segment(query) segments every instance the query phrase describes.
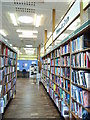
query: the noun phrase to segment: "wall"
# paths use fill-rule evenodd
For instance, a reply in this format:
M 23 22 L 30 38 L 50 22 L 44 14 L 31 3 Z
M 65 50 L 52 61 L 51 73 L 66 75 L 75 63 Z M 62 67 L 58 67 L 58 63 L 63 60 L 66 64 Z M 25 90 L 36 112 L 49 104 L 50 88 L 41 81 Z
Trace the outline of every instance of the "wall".
M 36 60 L 18 60 L 17 63 L 17 70 L 23 71 L 21 70 L 26 69 L 24 70 L 29 71 L 30 65 L 34 63 L 38 64 L 38 61 Z

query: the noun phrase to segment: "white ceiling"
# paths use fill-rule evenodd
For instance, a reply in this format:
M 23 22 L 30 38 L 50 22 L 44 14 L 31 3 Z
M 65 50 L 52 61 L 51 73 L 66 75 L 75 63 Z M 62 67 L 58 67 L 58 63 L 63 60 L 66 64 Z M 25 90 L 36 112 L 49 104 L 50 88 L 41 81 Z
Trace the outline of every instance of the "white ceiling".
M 17 0 L 7 0 L 3 0 L 2 5 L 2 29 L 3 29 L 8 33 L 7 38 L 9 42 L 10 43 L 14 46 L 19 47 L 25 47 L 26 44 L 32 44 L 34 48 L 39 46 L 39 44 L 43 44 L 44 40 L 44 30 L 47 29 L 48 33 L 52 31 L 52 9 L 55 9 L 56 11 L 56 25 L 60 20 L 63 15 L 64 15 L 67 10 L 69 6 L 69 3 L 67 2 L 61 2 L 59 1 L 61 0 L 57 0 L 60 2 L 46 2 L 44 2 L 48 0 L 36 0 L 38 2 L 35 2 L 35 6 L 33 5 L 27 5 L 17 4 L 13 4 L 15 3 L 13 2 Z M 43 17 L 44 18 L 42 18 L 40 27 L 36 28 L 33 24 L 23 24 L 19 23 L 18 26 L 15 26 L 13 25 L 9 16 L 8 13 L 16 13 L 17 17 L 22 16 L 20 15 L 25 15 L 32 16 L 32 17 L 36 14 L 41 15 L 42 13 Z M 18 29 L 23 29 L 34 30 L 38 30 L 38 35 L 37 39 L 22 39 L 18 37 L 18 33 L 15 31 Z M 22 12 L 16 11 L 16 6 L 18 9 L 18 7 L 30 9 L 31 10 L 32 8 L 35 13 L 27 12 Z M 26 0 L 18 0 L 19 1 L 24 1 Z M 31 0 L 27 0 L 26 1 L 30 1 Z M 32 0 L 34 1 L 36 1 L 34 0 Z

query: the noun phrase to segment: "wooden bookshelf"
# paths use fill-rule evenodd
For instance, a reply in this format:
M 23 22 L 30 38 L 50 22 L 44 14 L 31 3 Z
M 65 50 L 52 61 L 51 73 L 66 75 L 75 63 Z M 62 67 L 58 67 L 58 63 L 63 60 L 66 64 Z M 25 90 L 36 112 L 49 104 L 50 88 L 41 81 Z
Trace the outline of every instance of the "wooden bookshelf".
M 10 46 L 8 43 L 1 39 L 0 40 L 0 86 L 2 86 L 2 96 L 0 98 L 2 98 L 0 102 L 4 102 L 4 105 L 6 106 L 7 106 L 10 100 L 13 99 L 14 95 L 15 97 L 16 92 L 16 88 L 17 72 L 17 52 L 11 47 Z M 2 106 L 4 111 L 5 107 L 3 106 Z M 3 113 L 5 112 L 3 111 L 1 113 Z
M 46 77 L 48 76 L 44 74 L 44 77 L 45 79 L 42 78 L 42 81 L 48 78 L 49 82 L 49 89 L 48 86 L 47 85 L 46 89 L 48 88 L 49 92 L 48 92 L 50 96 L 53 100 L 52 93 L 55 98 L 55 93 L 58 98 L 59 98 L 58 101 L 61 100 L 62 104 L 64 102 L 64 103 L 69 109 L 69 118 L 80 119 L 78 115 L 75 114 L 76 111 L 73 109 L 72 111 L 72 104 L 74 108 L 75 107 L 72 103 L 72 101 L 77 103 L 77 104 L 79 107 L 82 106 L 82 110 L 81 114 L 83 114 L 83 110 L 84 109 L 89 113 L 90 113 L 90 109 L 85 107 L 74 99 L 73 98 L 71 94 L 72 92 L 72 87 L 70 86 L 75 86 L 75 87 L 78 91 L 80 88 L 82 95 L 84 91 L 87 91 L 90 95 L 90 89 L 89 89 L 83 85 L 76 84 L 76 83 L 72 81 L 72 74 L 73 70 L 75 73 L 76 71 L 80 73 L 82 70 L 83 72 L 83 76 L 86 73 L 90 73 L 90 67 L 86 67 L 88 65 L 86 61 L 85 63 L 84 61 L 85 67 L 79 67 L 76 63 L 76 60 L 75 63 L 74 62 L 74 58 L 72 62 L 73 55 L 77 55 L 82 53 L 85 54 L 89 52 L 90 52 L 90 47 L 84 48 L 80 50 L 81 45 L 80 43 L 80 47 L 75 45 L 75 44 L 77 45 L 76 39 L 79 38 L 81 39 L 84 34 L 84 37 L 88 37 L 86 36 L 90 34 L 88 34 L 90 30 L 90 21 L 89 21 L 85 23 L 78 29 L 79 30 L 74 31 L 73 35 L 69 37 L 68 36 L 66 41 L 66 39 L 61 42 L 63 43 L 61 43 L 49 52 L 42 57 L 42 60 L 47 62 L 45 63 L 43 61 L 43 65 L 46 64 L 48 64 L 47 61 L 48 58 L 50 58 L 50 73 L 50 77 Z M 60 68 L 59 75 L 55 74 L 55 67 L 57 71 L 59 67 Z M 62 98 L 63 93 L 64 92 L 66 99 L 65 102 L 63 98 L 63 96 Z M 57 56 L 57 51 L 59 51 L 60 49 L 60 55 Z M 71 88 L 67 88 L 70 90 L 67 90 L 65 86 L 69 86 Z M 58 65 L 58 61 L 60 58 L 60 65 Z M 72 63 L 77 65 L 74 66 L 76 67 L 73 67 Z M 66 97 L 67 96 L 69 96 L 69 102 L 67 102 L 66 101 L 68 101 L 68 97 Z M 82 79 L 80 78 L 81 73 L 79 76 L 79 79 Z M 74 45 L 75 46 L 73 46 L 73 42 L 75 42 Z M 42 74 L 43 72 L 43 67 L 42 69 Z M 72 48 L 75 47 L 75 50 Z M 77 60 L 77 56 L 75 59 Z M 47 80 L 46 81 L 46 83 L 48 83 Z M 67 49 L 67 50 L 64 49 L 68 48 Z M 81 83 L 84 84 L 84 82 Z M 88 100 L 90 99 L 88 98 L 87 98 Z M 81 62 L 80 59 L 79 61 Z M 53 60 L 53 63 L 51 63 L 52 62 Z M 60 110 L 62 109 L 61 107 Z M 84 40 L 83 38 L 82 40 Z M 66 62 L 65 60 L 66 58 Z M 88 62 L 90 62 L 89 60 Z M 58 90 L 59 88 L 59 92 Z M 79 94 L 78 92 L 77 94 Z M 80 95 L 79 97 L 81 97 Z M 60 107 L 59 105 L 58 107 Z M 76 80 L 76 77 L 75 78 Z M 85 79 L 86 81 L 86 78 Z M 64 87 L 61 87 L 62 86 Z

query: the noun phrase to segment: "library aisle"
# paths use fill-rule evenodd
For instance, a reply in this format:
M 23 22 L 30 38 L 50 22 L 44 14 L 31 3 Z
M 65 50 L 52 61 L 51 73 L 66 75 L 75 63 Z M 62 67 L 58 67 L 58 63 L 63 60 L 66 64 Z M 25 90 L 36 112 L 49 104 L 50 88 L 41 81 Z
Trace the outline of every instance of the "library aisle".
M 10 103 L 8 108 L 7 106 L 4 116 L 4 118 L 59 118 L 60 116 L 60 115 L 55 107 L 53 103 L 50 99 L 48 95 L 47 97 L 47 94 L 42 85 L 39 86 L 39 89 L 37 84 L 35 84 L 34 80 L 29 80 L 24 78 L 20 79 L 22 78 L 18 79 L 17 78 L 17 83 L 16 88 L 17 86 L 16 90 L 17 90 L 16 96 Z

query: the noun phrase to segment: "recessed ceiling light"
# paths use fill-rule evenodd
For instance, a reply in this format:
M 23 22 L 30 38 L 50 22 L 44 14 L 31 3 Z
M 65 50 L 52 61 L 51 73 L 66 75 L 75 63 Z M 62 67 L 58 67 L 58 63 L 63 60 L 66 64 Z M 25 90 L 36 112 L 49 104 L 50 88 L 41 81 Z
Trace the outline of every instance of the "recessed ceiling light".
M 40 25 L 41 20 L 42 16 L 43 15 L 36 15 L 35 13 L 35 19 L 34 23 L 36 27 L 39 27 Z
M 29 16 L 21 16 L 17 19 L 22 23 L 32 23 L 33 22 L 33 18 Z
M 37 36 L 35 35 L 26 35 L 20 34 L 19 37 L 24 38 L 37 38 Z
M 0 34 L 6 37 L 7 35 L 4 30 L 0 29 Z
M 25 30 L 19 29 L 15 31 L 18 32 L 25 33 L 23 32 L 27 33 L 25 32 L 29 33 L 31 32 L 32 33 L 38 33 L 38 31 L 34 30 Z
M 9 13 L 11 19 L 13 24 L 15 25 L 13 26 L 17 26 L 18 25 L 16 19 L 15 15 L 13 14 L 15 13 Z
M 32 45 L 26 45 L 26 47 L 32 47 Z

